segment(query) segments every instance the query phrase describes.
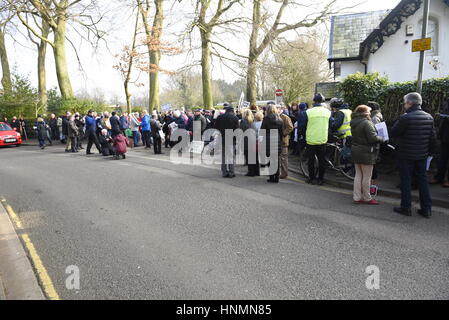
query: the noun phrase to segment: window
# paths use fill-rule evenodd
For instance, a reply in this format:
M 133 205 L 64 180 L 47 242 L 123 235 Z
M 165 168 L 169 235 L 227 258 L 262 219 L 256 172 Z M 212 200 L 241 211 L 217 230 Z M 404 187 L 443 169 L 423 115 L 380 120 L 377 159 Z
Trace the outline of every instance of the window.
M 334 63 L 334 79 L 340 77 L 341 75 L 341 62 L 337 61 L 335 62 Z
M 427 32 L 427 37 L 433 38 L 432 39 L 432 50 L 426 51 L 426 55 L 431 56 L 438 56 L 439 52 L 438 53 L 439 37 L 439 28 L 438 21 L 436 18 L 430 17 L 429 20 Z M 419 29 L 418 32 L 421 33 L 423 20 L 421 20 L 418 25 Z
M 12 131 L 11 127 L 9 125 L 0 123 L 0 131 Z

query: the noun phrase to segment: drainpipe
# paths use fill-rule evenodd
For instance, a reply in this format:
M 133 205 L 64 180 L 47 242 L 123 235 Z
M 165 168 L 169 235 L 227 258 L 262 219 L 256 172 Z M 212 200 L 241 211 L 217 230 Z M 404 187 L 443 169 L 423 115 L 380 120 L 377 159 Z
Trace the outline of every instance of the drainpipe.
M 365 76 L 368 72 L 368 67 L 366 62 L 360 61 L 361 64 L 364 65 L 365 69 L 364 74 L 365 72 Z

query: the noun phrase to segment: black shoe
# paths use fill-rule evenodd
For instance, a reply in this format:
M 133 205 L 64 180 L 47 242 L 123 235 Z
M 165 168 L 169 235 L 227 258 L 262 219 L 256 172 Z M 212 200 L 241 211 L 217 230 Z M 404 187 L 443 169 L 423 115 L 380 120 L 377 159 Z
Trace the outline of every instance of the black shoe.
M 225 178 L 229 178 L 229 174 L 223 174 L 222 177 Z
M 308 178 L 306 180 L 307 185 L 308 184 L 315 185 L 314 179 Z
M 95 153 L 89 152 L 87 152 L 86 155 L 93 155 Z
M 321 179 L 320 179 L 318 180 L 317 181 L 317 185 L 322 186 L 324 183 L 325 182 Z
M 427 219 L 430 219 L 432 215 L 431 210 L 424 209 L 420 209 L 416 212 L 420 215 Z
M 235 174 L 231 174 L 227 177 L 230 178 L 234 178 L 237 176 Z
M 66 148 L 65 152 L 67 153 L 71 152 L 71 150 L 67 150 Z
M 124 154 L 122 155 L 123 159 L 126 159 L 126 155 Z
M 412 215 L 411 209 L 407 209 L 399 207 L 395 207 L 397 208 L 394 208 L 394 212 L 395 212 L 402 215 L 406 216 L 411 217 Z

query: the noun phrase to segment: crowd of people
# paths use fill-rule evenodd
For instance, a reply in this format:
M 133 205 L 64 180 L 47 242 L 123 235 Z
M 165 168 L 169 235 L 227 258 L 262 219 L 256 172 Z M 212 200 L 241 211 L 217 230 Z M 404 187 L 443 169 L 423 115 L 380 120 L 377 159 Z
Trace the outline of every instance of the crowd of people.
M 209 129 L 214 129 L 222 135 L 222 174 L 224 178 L 235 178 L 235 158 L 225 159 L 226 154 L 235 154 L 235 145 L 225 144 L 226 131 L 240 129 L 244 132 L 251 130 L 257 133 L 256 143 L 245 140 L 244 151 L 248 177 L 261 176 L 261 168 L 271 165 L 259 157 L 261 140 L 265 140 L 266 158 L 270 157 L 270 153 L 277 153 L 278 159 L 276 168 L 270 172 L 268 183 L 277 183 L 282 179 L 288 179 L 289 154 L 298 155 L 305 151 L 308 160 L 308 172 L 307 183 L 320 185 L 324 183 L 326 168 L 326 146 L 331 137 L 338 137 L 344 145 L 350 147 L 356 173 L 354 183 L 353 200 L 355 204 L 379 205 L 378 201 L 372 198 L 376 193 L 377 171 L 375 167 L 378 157 L 380 145 L 387 142 L 378 133 L 375 125 L 384 121 L 379 104 L 371 101 L 356 107 L 353 112 L 343 99 L 333 98 L 328 105 L 323 94 L 316 94 L 313 99 L 313 105 L 302 103 L 283 106 L 270 103 L 264 107 L 253 106 L 242 110 L 235 110 L 231 105 L 225 104 L 223 110 L 180 109 L 161 113 L 157 112 L 127 113 L 105 112 L 98 114 L 91 109 L 85 116 L 68 112 L 60 118 L 53 114 L 46 122 L 42 116 L 38 117 L 35 126 L 40 147 L 45 149 L 46 143 L 58 140 L 65 144 L 65 151 L 76 153 L 83 149 L 83 143 L 87 143 L 86 154 L 91 155 L 94 144 L 100 154 L 118 159 L 126 157 L 127 147 L 137 148 L 154 149 L 154 154 L 162 154 L 162 144 L 171 149 L 179 141 L 170 138 L 175 130 L 182 129 L 187 131 L 193 140 L 194 123 L 198 123 L 202 134 Z M 411 190 L 412 180 L 416 181 L 419 189 L 421 209 L 417 212 L 427 218 L 431 216 L 432 204 L 427 179 L 427 170 L 428 158 L 434 153 L 436 142 L 434 123 L 432 116 L 422 110 L 422 97 L 417 93 L 411 93 L 404 97 L 405 114 L 398 119 L 391 130 L 390 135 L 397 142 L 402 197 L 401 206 L 394 209 L 397 213 L 408 216 L 412 215 Z M 443 147 L 438 173 L 432 183 L 439 183 L 448 188 L 449 183 L 445 182 L 449 159 L 449 119 L 443 115 L 442 126 L 439 131 Z M 272 141 L 272 131 L 277 132 L 277 142 Z M 19 122 L 15 117 L 11 125 L 15 126 Z M 256 154 L 255 161 L 249 161 L 252 154 Z M 273 151 L 272 145 L 277 145 L 277 149 Z M 318 161 L 318 168 L 314 167 Z

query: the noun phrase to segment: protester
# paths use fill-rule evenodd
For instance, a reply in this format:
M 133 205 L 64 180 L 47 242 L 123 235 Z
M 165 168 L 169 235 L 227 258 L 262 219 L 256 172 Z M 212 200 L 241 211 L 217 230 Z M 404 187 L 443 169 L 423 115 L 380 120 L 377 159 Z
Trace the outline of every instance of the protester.
M 135 113 L 131 113 L 130 116 L 130 121 L 129 125 L 132 131 L 132 134 L 134 143 L 134 147 L 138 147 L 139 146 L 140 134 L 139 130 L 141 125 L 141 123 L 138 119 L 138 114 L 137 112 Z
M 216 123 L 216 129 L 220 132 L 222 140 L 222 166 L 221 164 L 222 176 L 225 178 L 235 178 L 235 143 L 234 138 L 230 141 L 226 141 L 226 131 L 231 130 L 233 131 L 239 129 L 239 120 L 234 111 L 233 107 L 225 103 L 225 113 L 218 116 Z
M 152 135 L 154 147 L 154 154 L 162 154 L 162 138 L 160 132 L 162 128 L 161 124 L 158 119 L 158 115 L 153 115 L 151 121 L 150 119 L 150 124 L 152 131 Z
M 85 149 L 82 147 L 82 142 L 85 137 L 85 122 L 84 120 L 79 113 L 76 113 L 75 116 L 75 123 L 78 129 L 79 135 L 77 139 L 77 150 L 81 150 Z
M 432 154 L 435 143 L 434 121 L 431 115 L 422 110 L 422 96 L 418 93 L 409 93 L 404 98 L 404 102 L 405 114 L 400 117 L 391 130 L 391 137 L 398 139 L 398 153 L 401 183 L 401 206 L 394 209 L 395 212 L 407 216 L 412 216 L 412 211 L 411 186 L 412 178 L 416 177 L 419 189 L 420 204 L 421 208 L 418 213 L 426 218 L 430 218 L 432 210 L 432 202 L 427 179 L 427 159 Z
M 371 101 L 369 101 L 367 105 L 371 108 L 371 120 L 375 125 L 381 123 L 385 121 L 381 112 L 380 106 L 377 102 Z
M 66 114 L 62 119 L 62 132 L 63 134 L 66 138 L 66 145 L 65 152 L 71 152 L 72 147 L 71 144 L 71 140 L 68 133 L 69 120 L 71 116 L 71 114 L 70 112 L 66 112 Z
M 242 113 L 242 119 L 239 124 L 240 128 L 245 134 L 243 145 L 244 151 L 245 163 L 248 167 L 248 172 L 245 176 L 254 177 L 256 174 L 255 169 L 256 161 L 255 157 L 256 153 L 253 147 L 256 143 L 256 128 L 254 122 L 254 118 L 253 114 L 250 109 L 245 109 Z M 253 141 L 250 141 L 252 137 Z
M 337 98 L 333 98 L 330 103 L 331 108 L 333 112 L 332 132 L 335 132 L 339 139 L 345 139 L 351 136 L 351 127 L 350 125 L 352 117 L 352 112 L 349 108 L 349 106 L 345 103 L 343 99 Z
M 51 139 L 54 141 L 60 140 L 60 136 L 58 124 L 58 120 L 55 114 L 52 114 L 50 115 L 49 126 L 51 130 Z
M 298 127 L 301 134 L 305 135 L 307 146 L 308 167 L 309 175 L 306 181 L 309 184 L 314 184 L 316 179 L 315 164 L 316 157 L 318 158 L 319 166 L 318 178 L 317 182 L 319 186 L 324 183 L 324 179 L 326 166 L 325 152 L 326 148 L 326 143 L 328 142 L 329 130 L 332 126 L 332 122 L 331 113 L 324 104 L 325 99 L 322 94 L 319 93 L 315 95 L 313 108 L 301 113 Z
M 100 153 L 105 157 L 110 156 L 115 154 L 114 151 L 112 143 L 113 143 L 113 140 L 109 133 L 107 129 L 102 129 L 101 133 L 98 139 L 101 147 L 101 149 Z
M 126 136 L 125 132 L 126 132 L 127 129 L 129 129 L 129 121 L 128 112 L 127 114 L 126 112 L 122 114 L 120 118 L 120 129 L 122 133 Z
M 127 146 L 129 145 L 129 142 L 127 138 L 121 133 L 120 133 L 113 138 L 114 156 L 115 160 L 119 160 L 121 156 L 124 159 L 126 159 Z
M 283 122 L 282 143 L 282 149 L 280 157 L 280 162 L 281 160 L 280 167 L 281 171 L 280 172 L 280 179 L 287 179 L 288 177 L 288 166 L 289 160 L 288 162 L 289 152 L 290 136 L 294 129 L 293 124 L 290 117 L 284 113 L 283 112 L 280 116 L 280 117 Z
M 38 119 L 37 117 L 35 128 L 37 133 L 37 137 L 39 142 L 39 145 L 41 149 L 45 149 L 46 145 L 45 146 L 45 142 L 47 138 L 47 126 L 42 116 L 38 115 Z
M 87 139 L 88 137 L 88 142 L 86 150 L 86 154 L 88 155 L 93 154 L 91 151 L 92 146 L 94 143 L 96 147 L 100 154 L 102 153 L 102 148 L 98 140 L 97 133 L 96 135 L 97 126 L 96 112 L 89 110 L 88 114 L 85 119 L 86 133 Z
M 76 124 L 74 115 L 71 115 L 69 119 L 68 126 L 68 137 L 71 141 L 70 146 L 71 144 L 71 152 L 74 153 L 79 152 L 78 147 L 79 129 Z
M 107 129 L 109 134 L 111 135 L 112 133 L 112 129 L 110 119 L 110 115 L 108 111 L 104 112 L 101 118 L 101 125 L 102 129 Z
M 434 178 L 431 182 L 431 184 L 439 184 L 445 188 L 449 188 L 449 182 L 445 181 L 446 177 L 449 179 L 449 125 L 449 98 L 445 105 L 444 105 L 440 114 L 440 122 L 438 134 L 441 144 L 441 152 L 440 159 L 438 165 L 438 169 L 437 173 Z
M 111 113 L 111 116 L 109 120 L 111 129 L 110 128 L 111 135 L 113 138 L 119 134 L 122 133 L 121 127 L 121 123 L 120 119 L 117 115 L 115 111 Z
M 373 167 L 377 160 L 379 149 L 379 143 L 383 142 L 383 139 L 377 135 L 377 131 L 371 120 L 370 115 L 371 110 L 368 106 L 362 105 L 357 107 L 355 111 L 352 115 L 351 127 L 352 137 L 352 158 L 355 166 L 356 172 L 353 195 L 354 203 L 359 204 L 377 205 L 379 204 L 376 200 L 372 199 L 370 188 L 371 184 Z
M 145 149 L 150 149 L 152 144 L 151 143 L 151 132 L 150 117 L 147 111 L 145 109 L 142 114 L 141 128 L 143 137 L 142 138 L 143 141 L 145 146 Z
M 267 109 L 267 114 L 263 121 L 261 128 L 264 134 L 263 138 L 266 142 L 266 154 L 267 158 L 273 158 L 277 157 L 276 167 L 272 169 L 273 163 L 265 163 L 265 165 L 269 166 L 270 173 L 272 173 L 267 181 L 270 183 L 279 183 L 280 175 L 280 156 L 282 149 L 283 126 L 283 122 L 279 115 L 279 111 L 278 107 L 273 104 L 270 104 Z M 277 149 L 276 144 L 272 139 L 273 136 L 277 137 Z

